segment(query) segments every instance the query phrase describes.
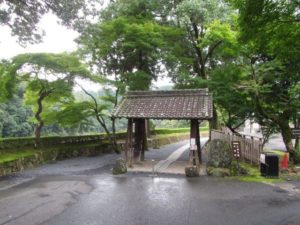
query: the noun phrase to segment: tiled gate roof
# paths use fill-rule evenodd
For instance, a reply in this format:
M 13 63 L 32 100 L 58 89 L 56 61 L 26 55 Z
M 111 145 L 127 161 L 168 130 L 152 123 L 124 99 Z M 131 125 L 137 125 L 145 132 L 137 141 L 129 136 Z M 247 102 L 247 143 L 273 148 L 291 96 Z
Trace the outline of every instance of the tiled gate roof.
M 133 91 L 127 92 L 121 101 L 115 109 L 113 113 L 113 117 L 118 118 L 138 118 L 161 119 L 210 119 L 213 117 L 212 108 L 212 96 L 207 89 L 191 89 L 187 90 L 158 91 Z

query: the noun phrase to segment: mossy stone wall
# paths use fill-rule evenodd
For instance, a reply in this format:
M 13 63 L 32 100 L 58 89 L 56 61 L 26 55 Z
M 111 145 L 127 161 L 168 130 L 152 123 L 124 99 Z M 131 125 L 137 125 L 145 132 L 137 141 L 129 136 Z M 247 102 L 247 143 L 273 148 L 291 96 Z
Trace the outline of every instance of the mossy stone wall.
M 17 157 L 16 159 L 3 162 L 0 163 L 0 176 L 2 176 L 32 168 L 36 167 L 39 165 L 58 160 L 62 160 L 75 157 L 84 156 L 88 157 L 91 156 L 96 156 L 101 154 L 108 153 L 112 152 L 112 150 L 107 142 L 100 144 L 79 144 L 75 145 L 69 144 L 60 145 L 53 147 L 44 148 L 39 150 L 32 151 L 32 155 Z M 174 134 L 174 136 L 167 136 L 155 137 L 148 140 L 148 146 L 151 148 L 157 148 L 160 146 L 180 141 L 189 138 L 189 134 Z

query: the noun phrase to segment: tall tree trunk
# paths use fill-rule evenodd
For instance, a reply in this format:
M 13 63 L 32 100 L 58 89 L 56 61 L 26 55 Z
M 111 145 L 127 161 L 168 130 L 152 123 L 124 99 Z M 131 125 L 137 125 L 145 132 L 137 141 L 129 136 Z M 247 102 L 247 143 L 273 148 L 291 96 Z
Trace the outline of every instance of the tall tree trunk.
M 213 105 L 213 117 L 211 121 L 210 119 L 209 125 L 210 129 L 218 130 L 220 129 L 220 125 L 219 123 L 217 111 L 215 105 Z
M 97 113 L 99 113 L 96 108 L 95 110 L 96 118 L 99 124 L 101 125 L 105 132 L 108 138 L 109 142 L 109 143 L 113 148 L 113 149 L 116 153 L 120 153 L 117 147 L 116 137 L 115 132 L 115 121 L 116 120 L 112 119 L 112 124 L 113 134 L 109 131 L 106 125 L 104 118 Z
M 120 153 L 120 152 L 117 145 L 116 133 L 115 122 L 115 118 L 112 118 L 112 143 L 114 150 L 116 153 Z
M 42 104 L 44 99 L 52 92 L 52 90 L 48 91 L 45 91 L 43 88 L 39 93 L 39 98 L 37 99 L 38 109 L 36 113 L 35 112 L 35 117 L 38 122 L 35 127 L 35 148 L 39 148 L 40 146 L 40 142 L 41 132 L 44 125 L 44 122 L 42 118 L 41 119 L 41 114 L 43 110 L 43 104 Z
M 195 71 L 198 75 L 199 76 L 206 80 L 207 79 L 205 63 L 203 52 L 203 51 L 199 46 L 200 42 L 199 37 L 202 36 L 202 35 L 198 28 L 196 23 L 192 21 L 191 22 L 193 30 L 193 34 L 192 34 L 194 38 L 194 46 L 196 54 L 197 61 L 195 65 Z
M 300 119 L 294 118 L 294 128 L 300 128 Z M 300 151 L 299 146 L 299 138 L 296 138 L 295 141 L 295 146 L 294 144 L 295 151 Z
M 282 137 L 286 148 L 290 155 L 290 157 L 293 161 L 294 159 L 295 153 L 295 149 L 293 144 L 292 141 L 292 132 L 290 127 L 289 126 L 289 121 L 290 120 L 281 118 L 278 120 L 278 124 L 280 128 Z
M 200 64 L 201 65 L 200 72 L 202 78 L 206 80 L 207 78 L 206 70 L 205 66 L 205 62 L 203 62 L 203 59 L 201 59 Z
M 116 133 L 115 118 L 112 118 L 112 139 L 113 143 L 112 143 L 116 153 L 120 153 L 120 150 L 118 149 L 117 140 Z M 117 88 L 115 94 L 114 105 L 114 109 L 117 106 L 118 102 L 119 88 Z
M 110 132 L 107 127 L 105 120 L 101 114 L 98 109 L 98 103 L 96 98 L 90 93 L 80 85 L 79 85 L 85 94 L 87 94 L 93 101 L 95 105 L 94 110 L 96 118 L 101 127 L 105 130 L 105 132 L 107 135 L 109 142 L 113 147 L 115 152 L 118 153 L 119 153 L 119 151 L 117 147 L 117 144 L 115 132 L 115 121 L 113 117 L 112 122 L 113 136 Z M 114 105 L 116 106 L 117 104 L 118 88 L 116 91 L 116 96 Z
M 43 120 L 40 120 L 36 126 L 35 129 L 35 148 L 39 148 L 40 146 L 40 142 L 41 132 L 44 124 Z
M 40 146 L 40 141 L 41 131 L 44 124 L 43 119 L 42 121 L 41 114 L 43 109 L 42 100 L 43 99 L 42 96 L 40 96 L 37 101 L 38 105 L 38 109 L 36 113 L 35 112 L 35 117 L 38 122 L 35 127 L 35 148 L 39 148 Z

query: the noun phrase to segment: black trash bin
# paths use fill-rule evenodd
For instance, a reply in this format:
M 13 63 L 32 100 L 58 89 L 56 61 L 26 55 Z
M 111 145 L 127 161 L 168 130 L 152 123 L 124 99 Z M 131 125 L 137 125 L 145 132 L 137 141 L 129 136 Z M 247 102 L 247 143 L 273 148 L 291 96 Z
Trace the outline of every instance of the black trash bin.
M 279 175 L 279 160 L 278 156 L 272 153 L 262 153 L 260 156 L 260 168 L 261 176 L 268 177 L 278 177 Z

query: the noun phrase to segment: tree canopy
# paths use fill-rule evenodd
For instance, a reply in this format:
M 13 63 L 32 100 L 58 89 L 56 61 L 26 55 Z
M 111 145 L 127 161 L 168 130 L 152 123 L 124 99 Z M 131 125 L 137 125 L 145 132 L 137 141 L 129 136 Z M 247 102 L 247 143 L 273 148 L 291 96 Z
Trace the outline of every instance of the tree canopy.
M 84 65 L 79 60 L 75 55 L 69 54 L 57 54 L 37 53 L 35 54 L 22 54 L 15 57 L 7 65 L 8 70 L 6 72 L 6 76 L 12 77 L 14 81 L 19 80 L 25 83 L 25 103 L 30 106 L 31 106 L 34 112 L 34 121 L 36 125 L 35 131 L 37 148 L 39 144 L 39 140 L 45 121 L 49 122 L 49 120 L 45 120 L 44 115 L 57 111 L 56 109 L 69 102 L 74 100 L 72 92 L 76 77 L 85 78 L 89 78 L 91 77 L 90 73 Z
M 164 58 L 164 54 L 168 48 L 168 44 L 167 40 L 171 38 L 177 38 L 180 33 L 178 29 L 162 25 L 155 20 L 153 13 L 153 4 L 146 1 L 119 1 L 111 3 L 109 7 L 103 10 L 99 22 L 88 27 L 78 40 L 79 45 L 82 49 L 82 53 L 95 65 L 100 73 L 105 76 L 110 76 L 114 75 L 116 80 L 128 83 L 131 89 L 138 87 L 141 89 L 149 89 L 152 80 L 157 78 L 158 74 L 162 73 L 162 69 L 160 63 Z
M 20 43 L 23 44 L 40 42 L 42 38 L 43 34 L 43 30 L 39 27 L 38 28 L 38 23 L 45 14 L 50 12 L 56 15 L 60 20 L 62 24 L 69 26 L 80 28 L 85 23 L 87 15 L 93 15 L 94 8 L 96 1 L 94 0 L 50 0 L 52 1 L 44 0 L 39 1 L 33 0 L 22 0 L 16 1 L 6 0 L 2 0 L 0 3 L 0 25 L 4 25 L 8 26 L 11 30 L 12 35 L 17 36 Z
M 247 118 L 258 122 L 263 128 L 267 127 L 269 131 L 280 131 L 286 147 L 293 158 L 298 147 L 298 140 L 293 146 L 291 128 L 300 126 L 299 110 L 300 106 L 300 13 L 298 0 L 285 1 L 253 0 L 186 0 L 166 1 L 122 0 L 110 1 L 105 8 L 100 9 L 96 20 L 85 20 L 84 15 L 92 12 L 94 1 L 58 1 L 2 1 L 0 13 L 1 17 L 0 23 L 11 26 L 14 34 L 19 36 L 21 43 L 34 42 L 41 38 L 36 25 L 42 15 L 50 11 L 57 15 L 65 24 L 74 26 L 79 24 L 78 53 L 80 60 L 72 54 L 24 54 L 0 63 L 0 100 L 4 101 L 12 97 L 17 83 L 22 80 L 27 82 L 25 97 L 27 104 L 37 104 L 35 96 L 47 96 L 40 99 L 46 109 L 43 113 L 45 122 L 52 121 L 57 124 L 72 125 L 80 121 L 84 123 L 93 117 L 107 133 L 115 129 L 115 121 L 109 121 L 109 113 L 125 90 L 149 90 L 153 81 L 162 76 L 169 76 L 175 84 L 174 88 L 200 88 L 207 87 L 214 95 L 214 115 L 216 119 L 210 126 L 216 128 L 220 125 L 228 127 L 232 132 L 237 132 Z M 72 89 L 76 75 L 91 79 L 110 89 L 109 95 L 101 96 L 91 93 L 83 87 L 86 98 L 80 101 L 73 96 Z M 72 112 L 77 112 L 75 117 L 71 117 Z M 89 71 L 82 61 L 89 65 Z M 36 107 L 35 113 L 40 112 Z
M 293 156 L 294 147 L 292 143 L 291 124 L 292 122 L 296 128 L 299 118 L 299 109 L 300 61 L 300 45 L 299 40 L 300 36 L 299 1 L 234 1 L 240 12 L 239 22 L 241 29 L 241 42 L 247 46 L 244 57 L 248 57 L 249 75 L 249 81 L 247 85 L 253 97 L 255 104 L 255 111 L 260 123 L 270 123 L 278 127 L 282 134 L 283 139 L 287 149 Z

